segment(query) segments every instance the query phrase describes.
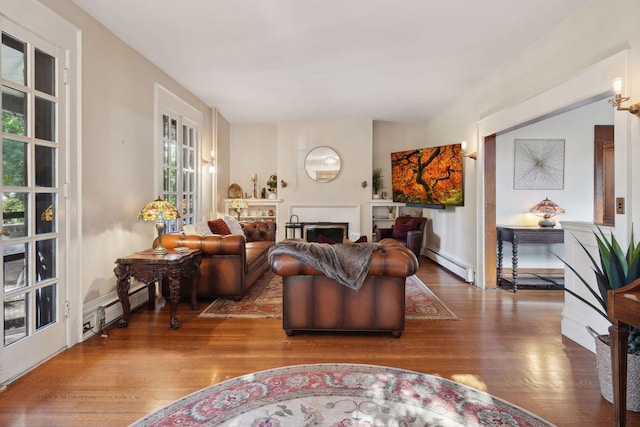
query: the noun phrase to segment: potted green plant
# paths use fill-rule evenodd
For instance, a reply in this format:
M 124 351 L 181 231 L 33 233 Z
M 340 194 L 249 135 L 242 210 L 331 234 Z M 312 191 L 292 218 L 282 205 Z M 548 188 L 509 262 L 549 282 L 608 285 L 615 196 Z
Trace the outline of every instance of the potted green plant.
M 273 199 L 276 197 L 277 183 L 277 174 L 271 174 L 266 184 L 270 194 L 269 195 L 269 199 Z
M 388 211 L 388 218 L 391 219 L 395 219 L 395 207 L 393 206 L 389 206 L 387 207 Z
M 599 252 L 599 260 L 594 259 L 582 242 L 578 242 L 591 261 L 596 277 L 597 288 L 590 283 L 562 258 L 558 257 L 576 276 L 598 303 L 598 305 L 593 304 L 572 290 L 564 288 L 564 290 L 593 309 L 602 316 L 610 321 L 607 312 L 608 291 L 621 288 L 640 277 L 640 245 L 636 245 L 632 228 L 629 244 L 625 252 L 612 233 L 609 240 L 598 226 L 598 232 L 594 232 Z M 596 350 L 598 371 L 602 395 L 609 402 L 613 402 L 613 391 L 611 374 L 610 339 L 609 335 L 598 335 L 593 329 L 589 328 L 596 341 Z M 640 329 L 630 326 L 628 344 L 628 385 L 633 385 L 640 382 Z M 636 412 L 640 412 L 640 391 L 633 387 L 628 387 L 627 396 L 627 409 Z
M 382 189 L 383 185 L 382 168 L 377 168 L 373 170 L 372 179 L 372 185 L 374 193 L 373 198 L 378 200 L 379 196 L 378 192 Z

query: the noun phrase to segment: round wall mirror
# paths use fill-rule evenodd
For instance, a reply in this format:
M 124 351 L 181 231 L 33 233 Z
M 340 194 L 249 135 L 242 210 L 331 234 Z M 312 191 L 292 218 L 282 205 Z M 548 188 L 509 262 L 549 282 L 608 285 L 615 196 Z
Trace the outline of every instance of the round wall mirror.
M 305 169 L 310 178 L 317 182 L 329 182 L 336 178 L 341 169 L 341 160 L 336 151 L 329 147 L 321 146 L 313 149 L 308 153 L 305 159 Z

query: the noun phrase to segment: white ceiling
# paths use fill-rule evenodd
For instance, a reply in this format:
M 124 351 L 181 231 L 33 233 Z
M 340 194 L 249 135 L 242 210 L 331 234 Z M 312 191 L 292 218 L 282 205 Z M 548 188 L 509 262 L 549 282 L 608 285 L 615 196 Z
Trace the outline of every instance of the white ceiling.
M 217 108 L 229 122 L 268 122 L 304 119 L 369 119 L 407 122 L 424 119 L 440 109 L 498 66 L 513 57 L 589 0 L 119 0 L 72 0 L 96 19 L 209 105 Z

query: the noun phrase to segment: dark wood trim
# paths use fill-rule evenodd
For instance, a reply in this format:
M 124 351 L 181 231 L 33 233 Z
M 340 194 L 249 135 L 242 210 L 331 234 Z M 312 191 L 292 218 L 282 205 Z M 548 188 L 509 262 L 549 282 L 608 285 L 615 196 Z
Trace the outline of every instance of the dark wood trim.
M 496 243 L 497 236 L 496 227 L 496 134 L 484 137 L 484 215 L 484 242 L 485 240 L 484 254 L 485 288 L 497 288 L 497 278 L 496 274 L 497 268 L 496 252 L 497 248 Z
M 615 226 L 615 165 L 614 152 L 615 148 L 614 139 L 614 126 L 610 125 L 596 125 L 594 128 L 594 223 L 606 226 Z

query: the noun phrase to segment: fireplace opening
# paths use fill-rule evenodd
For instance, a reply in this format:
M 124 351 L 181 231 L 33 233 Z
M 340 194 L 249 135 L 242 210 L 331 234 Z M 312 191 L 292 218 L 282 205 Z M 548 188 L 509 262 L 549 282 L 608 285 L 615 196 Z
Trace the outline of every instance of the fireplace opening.
M 341 243 L 347 239 L 348 233 L 348 227 L 349 223 L 345 222 L 317 222 L 315 223 L 303 223 L 303 238 L 309 242 L 319 242 L 320 236 L 337 243 Z

